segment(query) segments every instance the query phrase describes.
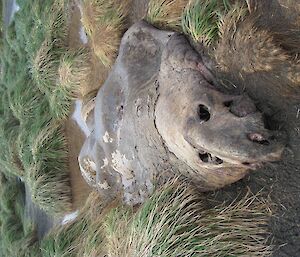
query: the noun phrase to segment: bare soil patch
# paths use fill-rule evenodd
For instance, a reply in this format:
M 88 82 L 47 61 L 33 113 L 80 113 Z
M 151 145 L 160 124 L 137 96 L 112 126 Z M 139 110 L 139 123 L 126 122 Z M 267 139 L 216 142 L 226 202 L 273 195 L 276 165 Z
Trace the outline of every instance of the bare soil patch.
M 71 185 L 72 190 L 73 204 L 73 209 L 75 210 L 83 206 L 88 196 L 91 191 L 91 189 L 85 181 L 82 176 L 80 170 L 78 162 L 78 156 L 83 143 L 84 143 L 85 137 L 80 129 L 75 122 L 70 118 L 65 124 L 65 130 L 68 143 L 69 159 L 69 165 Z

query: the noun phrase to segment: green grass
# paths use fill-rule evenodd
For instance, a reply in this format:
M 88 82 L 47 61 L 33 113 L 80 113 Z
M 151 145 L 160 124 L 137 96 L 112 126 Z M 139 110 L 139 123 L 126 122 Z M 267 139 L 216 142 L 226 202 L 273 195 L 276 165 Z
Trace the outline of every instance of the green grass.
M 35 257 L 40 257 L 40 252 L 34 225 L 25 217 L 24 210 L 24 193 L 22 187 L 22 183 L 16 180 L 16 178 L 12 176 L 8 176 L 1 173 L 0 174 L 0 247 L 1 256 Z
M 3 44 L 1 51 L 1 75 L 0 88 L 3 98 L 0 104 L 0 144 L 1 148 L 0 163 L 5 174 L 13 174 L 23 178 L 32 193 L 32 200 L 41 208 L 51 215 L 58 216 L 70 210 L 71 206 L 71 191 L 68 173 L 67 160 L 67 147 L 63 132 L 63 121 L 68 117 L 72 100 L 79 94 L 81 85 L 89 73 L 89 53 L 83 49 L 68 49 L 68 9 L 63 0 L 51 0 L 47 1 L 35 0 L 18 0 L 20 9 L 15 15 L 15 19 L 6 31 L 2 40 Z
M 149 2 L 148 11 L 146 16 L 146 20 L 153 25 L 161 29 L 168 29 L 177 31 L 181 31 L 182 30 L 181 23 L 182 13 L 184 9 L 188 2 L 188 0 L 152 0 Z
M 131 1 L 127 0 L 83 0 L 83 8 L 82 23 L 88 36 L 90 41 L 91 47 L 95 54 L 105 67 L 111 67 L 115 60 L 122 36 L 125 30 L 125 26 L 127 13 L 129 9 L 128 4 Z
M 78 250 L 79 244 L 81 237 L 85 235 L 87 228 L 87 221 L 83 216 L 80 220 L 55 229 L 48 235 L 42 240 L 41 248 L 43 257 L 51 257 L 55 256 L 60 257 L 75 257 Z
M 136 210 L 114 203 L 104 208 L 99 197 L 96 192 L 91 194 L 88 202 L 74 221 L 62 227 L 55 228 L 42 242 L 43 256 L 48 257 L 52 256 L 91 257 L 105 256 L 110 257 L 136 257 L 140 256 L 147 257 L 173 257 L 230 256 L 269 256 L 273 247 L 266 244 L 267 230 L 267 223 L 269 215 L 269 203 L 262 201 L 259 197 L 248 194 L 241 199 L 226 205 L 224 204 L 208 209 L 205 197 L 197 192 L 189 185 L 176 181 L 168 183 L 154 193 L 145 203 Z
M 182 27 L 184 32 L 192 38 L 195 42 L 202 43 L 206 45 L 212 44 L 218 38 L 219 28 L 219 22 L 223 15 L 231 9 L 232 7 L 229 0 L 222 0 L 224 1 L 216 0 L 190 0 L 184 11 L 182 18 Z
M 1 0 L 0 3 L 0 38 L 2 38 L 3 30 L 3 19 L 4 9 L 4 5 L 3 0 Z M 0 42 L 0 46 L 1 48 L 1 44 Z
M 41 246 L 43 257 L 51 257 L 55 256 L 60 257 L 99 257 L 102 250 L 100 246 L 103 240 L 102 229 L 102 214 L 103 208 L 101 200 L 97 192 L 90 193 L 90 195 L 85 205 L 81 210 L 77 218 L 73 221 L 63 226 L 59 226 L 52 229 L 52 231 L 41 241 Z
M 60 58 L 58 69 L 57 86 L 53 91 L 52 89 L 49 99 L 50 106 L 54 117 L 67 116 L 72 102 L 75 98 L 81 96 L 81 90 L 88 79 L 91 71 L 91 68 L 89 60 L 90 56 L 89 52 L 85 49 L 79 49 L 75 51 L 71 50 L 66 51 Z
M 235 202 L 228 206 L 220 205 L 212 209 L 206 209 L 204 196 L 200 195 L 196 192 L 188 185 L 173 183 L 166 185 L 161 189 L 154 193 L 133 216 L 129 218 L 118 211 L 113 213 L 113 217 L 104 222 L 104 233 L 109 238 L 103 243 L 107 249 L 107 256 L 119 256 L 128 257 L 149 256 L 175 257 L 182 256 L 186 257 L 215 256 L 267 256 L 270 252 L 270 247 L 266 245 L 266 241 L 264 237 L 266 233 L 267 215 L 267 204 L 259 202 L 254 196 L 246 196 L 241 200 Z
M 216 42 L 219 37 L 221 24 L 225 15 L 237 7 L 237 4 L 232 4 L 231 0 L 151 0 L 148 7 L 148 11 L 146 16 L 146 20 L 153 25 L 161 29 L 168 29 L 183 32 L 187 35 L 194 41 L 198 43 L 202 43 L 207 46 L 208 46 Z

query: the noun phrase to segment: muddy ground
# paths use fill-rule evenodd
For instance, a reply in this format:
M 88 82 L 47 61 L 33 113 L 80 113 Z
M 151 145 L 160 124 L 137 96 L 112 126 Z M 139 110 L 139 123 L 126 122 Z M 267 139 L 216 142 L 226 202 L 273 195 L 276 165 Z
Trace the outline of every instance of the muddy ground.
M 290 144 L 284 154 L 283 160 L 277 163 L 270 164 L 261 169 L 251 173 L 244 179 L 234 184 L 216 192 L 207 193 L 207 197 L 219 201 L 231 201 L 239 195 L 243 195 L 249 189 L 254 193 L 261 191 L 264 196 L 271 199 L 275 204 L 272 216 L 269 223 L 269 228 L 272 235 L 272 243 L 277 247 L 272 257 L 300 257 L 300 251 L 300 157 L 299 137 L 300 129 L 300 117 L 299 112 L 300 104 L 291 104 L 283 109 L 279 108 L 283 103 L 278 102 L 279 107 L 277 111 L 276 117 L 279 123 L 282 124 L 289 135 Z M 77 157 L 84 139 L 84 136 L 73 120 L 70 119 L 66 122 L 65 129 L 69 145 L 69 164 L 73 197 L 73 207 L 76 209 L 82 206 L 90 190 L 82 178 L 78 166 Z M 71 46 L 75 47 L 82 44 L 79 37 L 80 17 L 80 12 L 75 3 L 72 7 L 72 13 L 70 37 L 70 42 Z M 105 79 L 107 72 L 96 60 L 93 64 L 93 73 L 91 77 L 91 81 L 83 91 L 87 92 L 99 88 Z M 131 7 L 129 25 L 143 17 L 146 12 L 147 2 L 150 0 L 134 0 Z M 262 96 L 258 88 L 257 90 L 251 93 L 252 97 L 262 102 L 265 100 Z

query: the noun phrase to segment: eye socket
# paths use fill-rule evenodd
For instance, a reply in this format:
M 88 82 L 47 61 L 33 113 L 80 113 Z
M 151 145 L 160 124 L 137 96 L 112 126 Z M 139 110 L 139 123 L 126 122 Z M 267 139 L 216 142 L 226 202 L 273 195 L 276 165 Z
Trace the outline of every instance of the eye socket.
M 209 112 L 207 107 L 204 105 L 200 104 L 198 107 L 198 115 L 202 123 L 203 122 L 207 122 L 210 118 L 210 112 Z

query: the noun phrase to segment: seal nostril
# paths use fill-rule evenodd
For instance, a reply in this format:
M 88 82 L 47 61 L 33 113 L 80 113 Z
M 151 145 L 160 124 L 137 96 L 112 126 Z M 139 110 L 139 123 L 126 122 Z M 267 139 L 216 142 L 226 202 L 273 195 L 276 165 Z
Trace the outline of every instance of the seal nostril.
M 281 126 L 280 122 L 274 119 L 274 117 L 272 116 L 266 115 L 268 114 L 263 114 L 263 118 L 264 126 L 265 128 L 272 131 L 276 131 L 280 130 Z
M 222 164 L 223 162 L 223 160 L 217 157 L 215 157 L 213 161 L 215 165 L 216 164 Z
M 199 155 L 200 159 L 204 162 L 208 162 L 210 158 L 210 154 L 206 153 L 199 153 Z
M 210 114 L 207 107 L 204 105 L 200 104 L 198 107 L 198 114 L 201 121 L 204 122 L 208 121 L 210 118 Z
M 233 101 L 227 101 L 222 104 L 226 107 L 230 107 L 232 105 Z
M 253 142 L 256 143 L 263 145 L 269 145 L 270 143 L 269 141 L 264 138 L 261 134 L 257 133 L 252 133 L 248 134 L 248 138 Z
M 248 162 L 244 162 L 241 164 L 248 166 L 251 164 Z

